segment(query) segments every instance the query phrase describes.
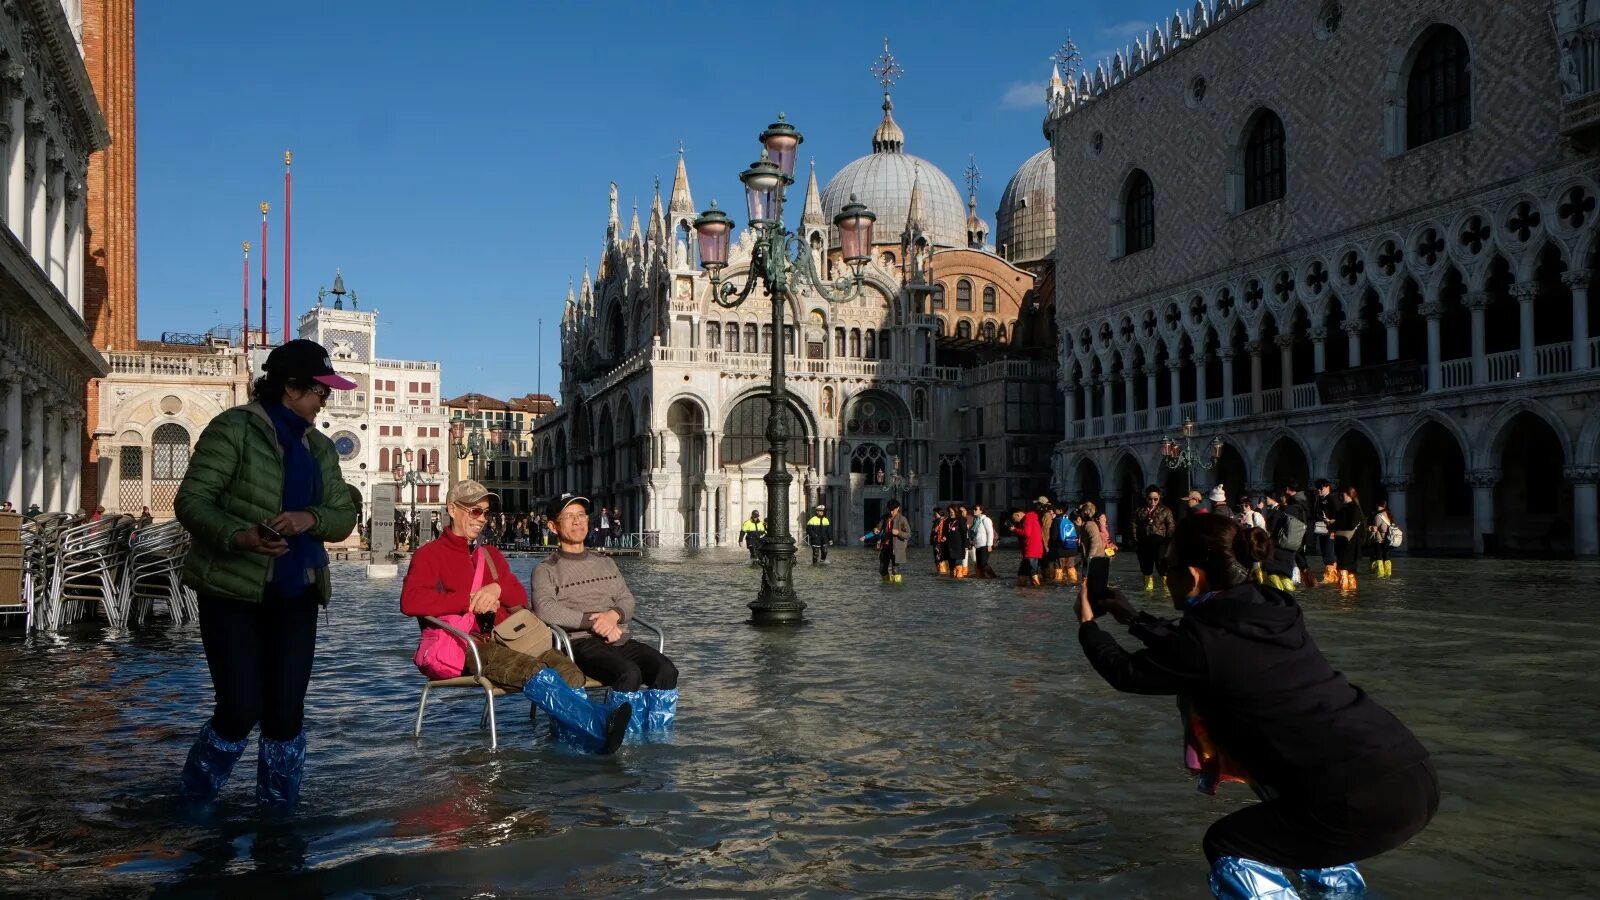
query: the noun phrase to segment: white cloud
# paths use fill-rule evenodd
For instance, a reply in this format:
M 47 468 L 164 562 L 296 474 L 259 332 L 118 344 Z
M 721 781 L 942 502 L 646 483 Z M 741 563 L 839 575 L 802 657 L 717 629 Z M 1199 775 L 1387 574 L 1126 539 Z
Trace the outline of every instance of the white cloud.
M 1001 101 L 1002 106 L 1009 109 L 1029 109 L 1038 108 L 1044 105 L 1045 84 L 1041 82 L 1016 82 L 1007 87 L 1002 94 Z

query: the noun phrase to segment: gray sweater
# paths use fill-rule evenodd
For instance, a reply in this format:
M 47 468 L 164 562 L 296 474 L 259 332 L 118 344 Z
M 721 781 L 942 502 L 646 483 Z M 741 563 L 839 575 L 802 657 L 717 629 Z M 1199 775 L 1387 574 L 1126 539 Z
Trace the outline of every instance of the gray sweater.
M 635 606 L 635 600 L 614 562 L 609 557 L 586 550 L 578 555 L 559 550 L 533 569 L 532 577 L 534 613 L 547 624 L 564 629 L 574 640 L 595 637 L 589 630 L 595 615 L 614 609 L 618 611 L 625 639 Z

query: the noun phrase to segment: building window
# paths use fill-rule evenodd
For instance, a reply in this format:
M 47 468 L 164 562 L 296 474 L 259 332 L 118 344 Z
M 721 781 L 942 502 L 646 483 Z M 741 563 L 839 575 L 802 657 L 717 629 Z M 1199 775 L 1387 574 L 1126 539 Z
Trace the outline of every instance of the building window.
M 984 340 L 991 342 L 996 341 L 996 324 L 994 320 L 986 320 L 981 327 L 981 333 Z
M 972 308 L 972 287 L 971 282 L 965 279 L 962 279 L 957 282 L 956 293 L 956 309 L 959 311 L 970 311 Z
M 1155 234 L 1154 190 L 1150 177 L 1142 170 L 1135 170 L 1129 177 L 1124 191 L 1123 210 L 1123 233 L 1124 255 L 1139 252 L 1154 246 Z
M 1436 25 L 1423 35 L 1407 80 L 1407 148 L 1411 149 L 1466 129 L 1471 123 L 1471 82 L 1469 49 L 1459 32 L 1447 26 Z
M 740 352 L 740 326 L 736 323 L 730 323 L 727 329 L 726 338 L 727 343 L 725 348 L 730 352 Z
M 1262 110 L 1255 118 L 1246 141 L 1244 167 L 1245 189 L 1244 208 L 1248 209 L 1282 199 L 1285 193 L 1285 154 L 1284 131 L 1281 119 L 1272 110 Z
M 876 358 L 876 332 L 871 329 L 866 329 L 864 336 L 864 358 L 871 359 Z
M 962 319 L 957 323 L 956 333 L 956 337 L 966 339 L 972 337 L 972 324 L 970 320 Z
M 891 345 L 891 333 L 886 330 L 878 333 L 877 358 L 886 360 L 892 358 Z
M 849 356 L 859 358 L 862 352 L 861 332 L 855 328 L 850 331 L 850 351 Z
M 426 394 L 431 394 L 431 383 L 427 382 L 423 382 L 421 385 L 421 393 Z
M 937 310 L 945 309 L 946 305 L 945 287 L 941 284 L 934 284 L 932 291 L 932 309 Z
M 770 354 L 772 350 L 773 331 L 771 325 L 762 325 L 760 335 L 760 348 L 759 352 L 763 354 Z
M 706 325 L 706 347 L 710 349 L 720 349 L 721 343 L 721 328 L 720 323 L 714 322 L 708 322 Z
M 758 337 L 757 326 L 754 324 L 746 324 L 744 327 L 744 346 L 745 352 L 752 353 L 758 352 Z
M 997 309 L 997 297 L 996 290 L 993 285 L 986 285 L 983 292 L 982 308 L 984 312 L 995 312 Z
M 847 354 L 846 333 L 842 327 L 835 329 L 835 356 L 844 358 Z
M 190 451 L 188 432 L 180 425 L 173 423 L 167 423 L 158 427 L 152 435 L 152 479 L 158 481 L 181 481 L 187 469 Z
M 728 416 L 720 446 L 722 465 L 735 465 L 767 455 L 769 445 L 765 435 L 771 404 L 766 396 L 753 396 L 741 401 Z M 808 431 L 800 417 L 791 405 L 786 408 L 786 427 L 790 437 L 787 442 L 787 460 L 790 465 L 805 466 L 811 464 L 810 441 L 807 435 Z

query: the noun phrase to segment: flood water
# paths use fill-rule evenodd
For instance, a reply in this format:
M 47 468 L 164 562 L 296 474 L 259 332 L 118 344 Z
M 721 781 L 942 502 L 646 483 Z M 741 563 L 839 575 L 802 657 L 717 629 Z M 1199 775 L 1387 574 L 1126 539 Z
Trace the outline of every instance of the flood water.
M 500 750 L 490 751 L 469 693 L 440 695 L 420 740 L 411 731 L 421 681 L 409 661 L 417 631 L 398 611 L 398 581 L 366 582 L 361 566 L 339 567 L 331 624 L 323 625 L 308 712 L 310 756 L 300 810 L 290 821 L 262 823 L 255 812 L 253 743 L 211 821 L 184 821 L 173 810 L 176 773 L 211 701 L 197 630 L 157 628 L 114 636 L 94 627 L 53 639 L 0 635 L 0 894 L 200 896 L 268 891 L 280 896 L 672 896 L 1207 897 L 1199 841 L 1208 823 L 1251 799 L 1238 785 L 1211 799 L 1197 794 L 1180 766 L 1178 723 L 1171 700 L 1113 694 L 1082 659 L 1068 590 L 1022 591 L 1005 582 L 934 580 L 924 549 L 901 586 L 880 586 L 868 552 L 836 551 L 834 565 L 795 571 L 811 622 L 801 629 L 757 630 L 743 623 L 758 579 L 739 550 L 716 550 L 621 561 L 645 615 L 663 624 L 683 681 L 679 721 L 671 744 L 626 747 L 612 759 L 573 756 L 552 746 L 520 697 L 500 700 Z M 1600 565 L 1398 560 L 1390 582 L 1364 577 L 1354 599 L 1324 589 L 1300 592 L 1314 636 L 1339 667 L 1410 725 L 1433 752 L 1444 791 L 1433 826 L 1404 848 L 1362 865 L 1377 897 L 1575 897 L 1600 893 Z M 1116 561 L 1115 581 L 1136 587 L 1132 559 Z

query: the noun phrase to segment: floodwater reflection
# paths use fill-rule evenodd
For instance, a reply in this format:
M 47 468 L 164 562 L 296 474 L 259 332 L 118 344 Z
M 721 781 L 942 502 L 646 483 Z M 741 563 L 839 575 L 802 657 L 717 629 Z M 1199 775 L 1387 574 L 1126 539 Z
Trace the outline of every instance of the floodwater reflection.
M 1081 660 L 1068 590 L 1022 591 L 1003 581 L 949 581 L 913 569 L 903 586 L 880 586 L 870 553 L 838 552 L 831 566 L 796 569 L 811 622 L 796 629 L 756 630 L 743 623 L 758 580 L 740 550 L 710 551 L 622 561 L 644 610 L 668 629 L 669 651 L 685 675 L 679 722 L 670 744 L 627 747 L 611 760 L 575 756 L 547 744 L 545 721 L 530 722 L 520 698 L 500 701 L 501 750 L 491 752 L 476 728 L 478 705 L 463 694 L 439 697 L 420 741 L 410 734 L 420 682 L 410 662 L 416 631 L 397 611 L 398 581 L 366 582 L 358 566 L 337 569 L 337 599 L 321 635 L 307 721 L 311 752 L 301 810 L 290 821 L 260 822 L 252 805 L 253 759 L 247 754 L 210 821 L 182 820 L 171 807 L 176 770 L 211 700 L 197 633 L 191 629 L 109 634 L 93 628 L 56 638 L 0 637 L 0 756 L 8 769 L 0 795 L 0 874 L 8 894 L 71 892 L 195 896 L 256 886 L 289 893 L 455 896 L 478 892 L 599 896 L 646 891 L 669 894 L 1169 897 L 1204 895 L 1200 837 L 1209 822 L 1248 800 L 1242 790 L 1202 798 L 1180 770 L 1178 721 L 1168 700 L 1114 695 Z M 1313 633 L 1338 666 L 1403 718 L 1434 752 L 1445 795 L 1435 825 L 1408 846 L 1363 867 L 1381 897 L 1600 895 L 1591 861 L 1600 858 L 1600 676 L 1593 664 L 1600 649 L 1600 565 L 1398 560 L 1394 580 L 1365 580 L 1354 599 L 1323 590 L 1301 592 Z M 1130 559 L 1113 576 L 1128 589 L 1138 582 Z

